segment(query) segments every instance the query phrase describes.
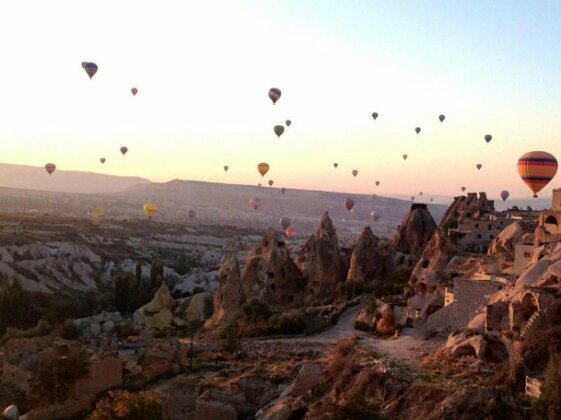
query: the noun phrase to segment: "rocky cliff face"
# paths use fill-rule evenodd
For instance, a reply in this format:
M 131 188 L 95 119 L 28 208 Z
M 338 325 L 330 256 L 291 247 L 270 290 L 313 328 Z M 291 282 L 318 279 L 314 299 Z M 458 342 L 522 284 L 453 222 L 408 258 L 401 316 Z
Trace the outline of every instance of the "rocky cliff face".
M 334 297 L 338 286 L 344 277 L 341 274 L 341 256 L 336 232 L 328 213 L 324 212 L 320 225 L 315 234 L 310 237 L 300 252 L 298 259 L 298 265 L 307 279 L 307 291 L 306 300 L 310 303 L 315 302 L 328 301 Z
M 489 246 L 488 255 L 499 257 L 506 261 L 514 261 L 514 254 L 516 245 L 520 243 L 532 243 L 534 239 L 533 233 L 536 227 L 535 223 L 530 223 L 520 220 L 511 224 L 501 231 Z
M 368 283 L 380 278 L 385 273 L 385 257 L 379 247 L 379 240 L 372 232 L 370 227 L 366 227 L 356 243 L 353 250 L 350 262 L 350 267 L 347 274 L 347 281 Z
M 457 196 L 447 210 L 444 215 L 441 222 L 441 226 L 444 226 L 448 223 L 455 221 L 461 222 L 465 219 L 478 219 L 486 215 L 493 214 L 494 212 L 494 200 L 488 200 L 485 192 L 480 192 L 478 198 L 477 193 L 468 193 L 467 196 Z
M 245 294 L 248 300 L 255 298 L 272 305 L 295 306 L 301 304 L 304 294 L 302 273 L 291 257 L 287 246 L 280 234 L 269 228 L 261 241 L 250 254 L 247 258 L 245 267 L 242 277 L 242 283 Z
M 220 263 L 219 278 L 220 285 L 214 296 L 214 315 L 206 321 L 205 327 L 224 327 L 230 325 L 236 318 L 242 314 L 242 308 L 245 303 L 245 295 L 242 288 L 240 269 L 236 255 L 224 256 Z
M 450 253 L 453 252 L 453 247 L 449 239 L 443 234 L 441 230 L 436 230 L 430 241 L 425 248 L 423 253 L 419 261 L 413 270 L 410 279 L 410 284 L 415 288 L 415 292 L 423 294 L 428 291 L 431 292 L 444 280 L 448 279 L 449 275 L 445 271 L 447 265 L 451 257 Z
M 411 256 L 414 264 L 421 255 L 424 249 L 427 244 L 436 230 L 437 226 L 428 209 L 425 204 L 413 204 L 409 212 L 406 216 L 403 222 L 399 227 L 397 232 L 390 240 L 390 245 L 395 251 L 403 256 Z M 403 262 L 400 257 L 397 264 L 403 264 Z

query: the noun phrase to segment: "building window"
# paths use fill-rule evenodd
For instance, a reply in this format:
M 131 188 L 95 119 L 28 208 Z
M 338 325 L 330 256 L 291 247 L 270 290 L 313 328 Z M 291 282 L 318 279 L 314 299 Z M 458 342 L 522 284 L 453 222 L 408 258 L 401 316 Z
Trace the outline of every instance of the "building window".
M 489 223 L 488 227 L 489 225 L 488 230 L 492 230 L 492 225 L 490 224 Z
M 482 238 L 481 234 L 477 234 L 477 239 L 481 239 Z
M 475 228 L 479 228 L 479 224 L 477 222 L 475 225 Z

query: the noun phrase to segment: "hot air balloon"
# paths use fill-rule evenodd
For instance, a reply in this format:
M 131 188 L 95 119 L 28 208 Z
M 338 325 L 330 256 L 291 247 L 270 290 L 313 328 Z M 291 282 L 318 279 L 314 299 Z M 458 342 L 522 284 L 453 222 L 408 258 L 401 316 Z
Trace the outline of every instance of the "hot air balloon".
M 81 64 L 83 68 L 91 79 L 93 78 L 93 77 L 96 73 L 98 69 L 98 65 L 92 62 L 82 62 Z
M 186 214 L 185 211 L 181 210 L 177 210 L 179 211 L 176 211 L 176 219 L 181 221 L 185 219 L 186 218 Z
M 484 137 L 484 139 L 488 144 L 492 139 L 492 135 L 488 134 L 487 133 Z
M 414 201 L 416 199 L 414 198 L 416 197 L 412 196 L 410 197 L 411 201 Z
M 280 225 L 283 229 L 284 230 L 288 229 L 288 228 L 291 224 L 291 219 L 287 217 L 282 217 L 279 219 L 279 223 Z
M 403 160 L 407 160 L 408 156 L 407 154 L 403 154 L 402 156 Z
M 281 96 L 281 92 L 280 89 L 276 88 L 271 88 L 268 93 L 268 95 L 272 102 L 275 104 Z
M 422 190 L 419 194 L 421 197 L 423 194 Z
M 540 191 L 552 180 L 556 173 L 558 168 L 558 163 L 555 157 L 548 152 L 540 151 L 532 151 L 521 156 L 518 161 L 518 173 L 522 179 L 533 192 L 535 197 L 537 197 L 537 193 Z
M 377 195 L 376 194 L 372 194 L 372 198 L 374 201 L 377 197 Z
M 260 206 L 260 199 L 257 197 L 252 197 L 249 201 L 250 206 L 255 210 L 257 210 Z
M 463 187 L 462 185 L 461 190 L 463 193 L 466 189 L 466 187 L 464 186 Z
M 105 211 L 103 207 L 96 207 L 88 210 L 88 218 L 95 224 L 99 224 L 103 216 Z
M 375 120 L 377 119 L 379 114 L 377 112 L 373 112 L 372 114 L 372 118 Z
M 290 127 L 291 123 L 291 120 L 286 120 L 285 123 L 287 127 Z
M 442 115 L 438 115 L 440 116 L 438 117 L 441 123 L 445 120 L 445 116 L 444 114 L 440 114 Z
M 504 190 L 502 191 L 501 191 L 500 195 L 504 202 L 505 201 L 508 199 L 508 198 L 510 194 L 509 195 L 509 191 L 505 190 Z
M 344 205 L 350 213 L 351 209 L 352 210 L 355 204 L 354 200 L 350 199 L 351 198 L 346 198 L 344 202 Z
M 262 162 L 257 165 L 258 172 L 260 173 L 262 177 L 269 171 L 269 165 L 266 163 Z
M 375 183 L 376 186 L 379 186 L 380 185 L 380 181 L 376 180 Z
M 225 173 L 226 172 L 229 170 L 229 166 L 228 165 L 224 165 L 223 170 L 224 168 Z
M 433 202 L 433 198 L 431 196 L 430 201 L 431 202 Z
M 136 96 L 137 92 L 138 94 L 138 89 L 136 87 L 132 87 L 134 88 L 131 88 L 131 92 L 133 96 Z
M 294 227 L 290 227 L 285 230 L 285 235 L 290 238 L 295 236 L 297 232 L 295 228 Z
M 421 130 L 421 128 L 420 127 L 416 127 L 415 130 L 416 133 L 419 134 Z
M 273 180 L 269 180 L 268 183 L 268 184 L 271 188 L 274 183 L 274 181 Z
M 352 172 L 352 174 L 355 178 L 358 174 L 358 170 L 354 169 Z
M 145 203 L 143 207 L 144 214 L 147 216 L 150 221 L 154 215 L 158 212 L 158 207 L 156 204 L 152 203 Z
M 275 125 L 274 128 L 274 132 L 280 139 L 280 137 L 284 132 L 284 126 L 280 125 Z
M 477 165 L 476 163 L 476 167 L 479 171 L 482 167 L 482 164 L 478 163 Z
M 334 168 L 337 168 L 338 167 L 338 163 L 333 163 Z
M 196 212 L 193 210 L 189 210 L 187 215 L 189 219 L 193 220 L 196 216 Z
M 45 166 L 45 168 L 49 175 L 50 175 L 55 171 L 56 167 L 56 165 L 52 163 L 47 163 Z
M 379 216 L 380 217 L 375 211 L 372 211 L 370 215 L 371 215 L 372 219 L 375 221 L 379 220 Z
M 124 155 L 128 152 L 128 148 L 125 146 L 124 146 L 120 148 L 120 150 L 122 154 L 123 155 Z
M 99 159 L 102 164 L 104 164 L 106 160 L 104 157 L 102 157 Z
M 284 187 L 281 188 L 281 193 L 284 195 L 286 191 L 286 188 Z

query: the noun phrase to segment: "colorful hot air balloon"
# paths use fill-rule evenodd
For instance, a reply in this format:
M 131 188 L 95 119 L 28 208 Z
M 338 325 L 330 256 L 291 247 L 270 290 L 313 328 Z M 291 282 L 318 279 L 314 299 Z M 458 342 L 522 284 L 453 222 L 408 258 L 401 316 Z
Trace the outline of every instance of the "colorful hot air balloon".
M 408 156 L 407 154 L 403 154 L 402 156 L 403 160 L 407 160 Z
M 257 165 L 258 172 L 260 173 L 262 177 L 268 172 L 270 167 L 269 166 L 267 163 L 262 162 Z
M 463 193 L 466 189 L 466 187 L 464 186 L 463 187 L 462 185 L 461 190 Z
M 482 168 L 482 164 L 479 163 L 477 164 L 476 165 L 477 170 L 480 170 Z
M 416 127 L 415 130 L 416 133 L 419 134 L 421 130 L 421 128 L 420 127 Z
M 281 193 L 284 195 L 286 191 L 286 188 L 284 187 L 281 188 Z
M 270 98 L 274 105 L 275 104 L 281 96 L 281 92 L 280 89 L 276 88 L 271 88 L 268 93 L 269 98 Z
M 128 148 L 125 146 L 124 146 L 120 148 L 120 150 L 122 154 L 123 155 L 124 155 L 128 152 Z
M 224 168 L 225 173 L 226 172 L 229 170 L 229 166 L 228 165 L 224 165 L 223 170 Z
M 352 210 L 355 204 L 354 200 L 350 199 L 351 198 L 346 198 L 344 202 L 344 205 L 349 212 Z
M 500 195 L 504 202 L 505 201 L 508 199 L 508 198 L 510 194 L 509 195 L 509 191 L 505 190 L 504 190 L 502 191 L 501 191 Z
M 275 125 L 274 128 L 274 132 L 280 139 L 280 137 L 284 132 L 284 126 L 280 125 Z
M 272 187 L 274 183 L 274 181 L 273 180 L 269 180 L 268 183 L 269 186 Z
M 444 114 L 440 114 L 442 115 L 438 115 L 440 116 L 438 117 L 441 123 L 445 120 L 445 116 Z
M 285 235 L 290 238 L 295 236 L 297 232 L 295 228 L 294 227 L 290 227 L 285 230 Z
M 260 206 L 260 201 L 259 197 L 252 197 L 249 201 L 249 205 L 255 210 L 257 210 Z
M 540 191 L 552 180 L 556 173 L 558 168 L 558 163 L 555 157 L 548 152 L 540 151 L 532 151 L 521 156 L 518 161 L 518 173 L 522 179 L 533 192 L 535 197 L 537 197 L 537 193 Z
M 379 221 L 380 216 L 374 211 L 372 211 L 371 214 L 370 213 L 372 219 L 376 222 L 378 219 Z
M 83 68 L 91 79 L 93 78 L 93 77 L 96 73 L 98 69 L 98 65 L 92 62 L 82 62 L 81 64 Z
M 285 123 L 287 127 L 290 127 L 291 123 L 291 120 L 286 120 Z
M 338 167 L 338 163 L 333 163 L 334 168 L 337 168 Z
M 104 157 L 102 157 L 99 159 L 102 164 L 104 164 L 106 160 Z
M 375 183 L 376 186 L 379 186 L 380 185 L 380 181 L 376 180 Z
M 353 171 L 352 169 L 352 174 L 355 178 L 358 174 L 358 170 L 354 169 Z
M 143 207 L 144 214 L 147 216 L 150 221 L 154 215 L 158 212 L 158 207 L 156 204 L 152 203 L 145 203 Z
M 279 219 L 279 223 L 283 230 L 286 230 L 291 224 L 291 219 L 287 217 L 282 217 Z
M 133 96 L 136 96 L 137 92 L 138 94 L 138 89 L 136 87 L 132 87 L 134 88 L 131 88 L 131 92 Z
M 492 135 L 488 134 L 487 133 L 484 137 L 484 139 L 488 144 L 492 139 Z
M 47 163 L 45 166 L 45 168 L 49 175 L 50 175 L 55 171 L 56 167 L 56 165 L 52 163 Z
M 371 114 L 373 119 L 375 120 L 377 119 L 379 114 L 376 112 L 374 112 Z

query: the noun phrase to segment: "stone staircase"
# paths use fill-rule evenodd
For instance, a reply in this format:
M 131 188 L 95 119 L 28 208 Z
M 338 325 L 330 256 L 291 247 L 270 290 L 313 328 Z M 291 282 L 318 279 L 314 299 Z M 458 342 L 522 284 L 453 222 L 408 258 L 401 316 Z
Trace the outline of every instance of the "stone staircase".
M 525 335 L 530 331 L 533 325 L 538 321 L 540 317 L 540 313 L 539 311 L 535 311 L 530 317 L 528 321 L 522 330 L 520 334 L 520 338 L 524 340 Z

